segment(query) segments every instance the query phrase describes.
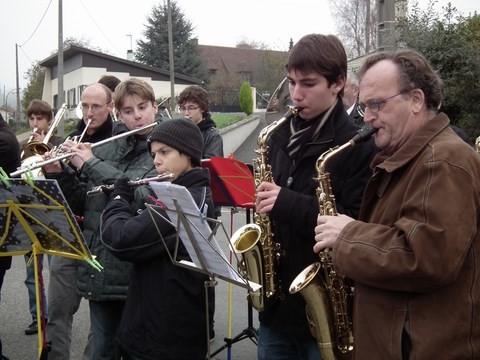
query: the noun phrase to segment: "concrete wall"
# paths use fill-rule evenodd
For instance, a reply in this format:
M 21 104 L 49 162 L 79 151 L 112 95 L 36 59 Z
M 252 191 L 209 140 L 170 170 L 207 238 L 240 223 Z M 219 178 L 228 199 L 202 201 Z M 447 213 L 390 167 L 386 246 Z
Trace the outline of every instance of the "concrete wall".
M 226 128 L 220 130 L 223 139 L 223 143 L 224 155 L 226 157 L 235 152 L 255 129 L 259 124 L 261 118 L 257 115 L 253 115 L 248 118 L 238 122 Z

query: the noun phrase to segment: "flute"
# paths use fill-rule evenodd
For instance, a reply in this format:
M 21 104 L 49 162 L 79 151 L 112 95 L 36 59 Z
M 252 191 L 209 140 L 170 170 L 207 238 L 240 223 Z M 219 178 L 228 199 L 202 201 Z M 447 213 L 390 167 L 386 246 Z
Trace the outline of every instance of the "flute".
M 14 178 L 18 176 L 31 170 L 36 169 L 57 161 L 69 158 L 75 154 L 72 152 L 68 152 L 55 157 L 45 160 L 34 163 L 28 166 L 19 168 L 17 171 L 10 173 L 10 177 Z M 161 121 L 155 121 L 155 122 L 133 130 L 113 136 L 109 138 L 91 144 L 92 149 L 96 147 L 124 137 L 126 137 L 154 126 L 158 125 Z
M 137 186 L 149 184 L 151 182 L 160 182 L 168 180 L 173 178 L 175 174 L 169 173 L 165 173 L 167 174 L 162 174 L 155 177 L 142 179 L 134 181 L 128 181 L 128 185 L 132 187 L 137 187 Z M 87 196 L 91 196 L 96 195 L 102 193 L 106 193 L 114 189 L 114 183 L 109 185 L 101 185 L 93 187 L 90 191 L 87 192 Z

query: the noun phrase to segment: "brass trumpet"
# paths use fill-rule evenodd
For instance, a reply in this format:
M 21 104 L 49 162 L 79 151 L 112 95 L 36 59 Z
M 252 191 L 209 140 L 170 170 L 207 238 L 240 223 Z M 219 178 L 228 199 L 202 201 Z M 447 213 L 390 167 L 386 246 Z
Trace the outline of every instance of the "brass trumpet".
M 31 171 L 34 169 L 30 165 L 37 163 L 43 159 L 43 155 L 47 152 L 51 150 L 49 143 L 50 138 L 53 134 L 55 129 L 58 125 L 64 114 L 67 109 L 67 105 L 64 102 L 56 115 L 49 128 L 47 133 L 42 141 L 34 141 L 34 134 L 37 130 L 37 128 L 33 129 L 32 134 L 25 145 L 23 150 L 21 154 L 21 168 L 29 169 Z M 38 171 L 31 172 L 33 177 L 37 177 L 43 175 L 41 169 L 36 170 Z
M 38 128 L 36 127 L 32 129 L 31 134 L 28 139 L 25 145 L 22 150 L 20 157 L 22 159 L 24 159 L 26 154 L 25 149 L 28 149 L 28 144 L 32 143 L 34 140 L 34 135 L 38 130 Z M 30 154 L 29 156 L 31 156 Z
M 47 133 L 42 141 L 33 141 L 33 133 L 37 131 L 36 127 L 32 133 L 26 145 L 25 144 L 25 149 L 27 149 L 33 153 L 33 154 L 42 155 L 47 152 L 51 150 L 49 143 L 50 138 L 53 134 L 60 121 L 63 117 L 64 114 L 67 109 L 67 106 L 64 102 L 61 107 L 57 113 L 49 128 Z
M 18 177 L 18 176 L 35 169 L 37 169 L 54 162 L 66 159 L 72 156 L 75 153 L 69 152 L 60 155 L 47 160 L 40 161 L 33 163 L 28 166 L 24 167 L 23 166 L 17 170 L 9 174 L 13 178 Z M 132 130 L 109 138 L 92 144 L 91 147 L 92 149 L 118 139 L 129 136 L 136 133 L 155 126 L 159 124 L 160 121 L 147 125 L 143 127 Z
M 173 178 L 175 174 L 169 173 L 161 174 L 155 177 L 142 179 L 134 181 L 129 181 L 128 185 L 131 187 L 134 187 L 142 185 L 146 185 L 152 182 L 161 182 L 166 181 Z M 101 185 L 93 187 L 90 191 L 87 192 L 87 196 L 91 196 L 96 195 L 103 193 L 107 193 L 114 189 L 114 184 L 108 185 Z

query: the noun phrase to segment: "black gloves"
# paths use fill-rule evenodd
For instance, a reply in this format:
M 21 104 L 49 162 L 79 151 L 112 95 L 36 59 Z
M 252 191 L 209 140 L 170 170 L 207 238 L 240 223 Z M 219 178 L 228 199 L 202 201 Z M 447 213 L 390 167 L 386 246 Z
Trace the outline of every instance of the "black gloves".
M 110 200 L 114 199 L 118 197 L 125 200 L 129 203 L 133 203 L 132 202 L 134 198 L 134 191 L 133 187 L 129 185 L 130 180 L 127 176 L 122 176 L 116 180 L 114 184 L 114 188 L 111 194 L 110 195 Z

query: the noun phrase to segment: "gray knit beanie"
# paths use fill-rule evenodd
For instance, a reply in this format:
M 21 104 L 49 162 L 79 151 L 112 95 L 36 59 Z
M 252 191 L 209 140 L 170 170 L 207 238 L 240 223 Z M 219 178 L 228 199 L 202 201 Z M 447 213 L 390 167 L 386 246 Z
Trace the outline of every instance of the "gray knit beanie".
M 200 166 L 203 148 L 203 137 L 197 125 L 188 119 L 183 118 L 181 119 L 166 120 L 155 127 L 147 140 L 147 147 L 149 152 L 151 152 L 151 141 L 157 141 L 163 143 L 190 157 L 193 165 Z

